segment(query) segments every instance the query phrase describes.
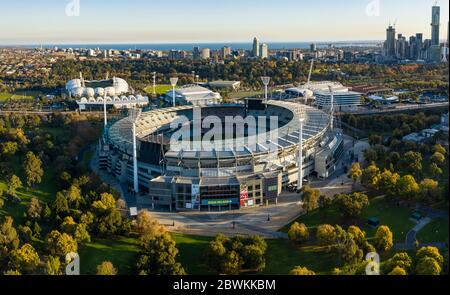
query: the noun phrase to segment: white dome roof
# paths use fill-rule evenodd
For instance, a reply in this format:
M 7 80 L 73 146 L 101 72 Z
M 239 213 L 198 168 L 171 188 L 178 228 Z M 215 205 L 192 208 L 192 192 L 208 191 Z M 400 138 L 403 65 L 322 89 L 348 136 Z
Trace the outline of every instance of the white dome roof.
M 95 92 L 93 88 L 87 88 L 85 89 L 86 95 L 86 96 L 90 97 L 94 97 Z
M 116 96 L 116 91 L 115 87 L 106 87 L 105 90 L 107 96 Z
M 104 88 L 100 87 L 96 88 L 95 89 L 95 94 L 99 96 L 104 96 L 105 90 Z

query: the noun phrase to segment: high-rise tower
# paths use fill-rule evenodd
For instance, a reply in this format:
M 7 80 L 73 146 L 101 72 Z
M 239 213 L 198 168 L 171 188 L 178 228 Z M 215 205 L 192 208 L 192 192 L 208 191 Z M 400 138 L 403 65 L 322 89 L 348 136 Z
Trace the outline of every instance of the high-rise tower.
M 432 26 L 431 38 L 432 42 L 431 45 L 438 45 L 439 47 L 440 41 L 439 37 L 440 21 L 440 7 L 438 6 L 433 6 L 432 9 L 432 17 L 431 28 Z
M 253 41 L 253 49 L 252 51 L 253 57 L 259 57 L 260 55 L 260 47 L 259 40 L 255 37 Z

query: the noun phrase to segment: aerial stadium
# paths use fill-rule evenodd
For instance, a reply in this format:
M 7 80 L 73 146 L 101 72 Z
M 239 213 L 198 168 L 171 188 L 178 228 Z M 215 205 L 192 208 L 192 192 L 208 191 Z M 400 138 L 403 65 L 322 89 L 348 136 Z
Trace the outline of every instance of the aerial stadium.
M 238 209 L 276 203 L 284 187 L 291 185 L 299 185 L 309 177 L 327 178 L 337 167 L 337 163 L 343 153 L 343 135 L 338 129 L 334 129 L 330 114 L 316 108 L 291 102 L 267 101 L 256 99 L 248 99 L 242 104 L 198 106 L 180 106 L 143 112 L 133 120 L 126 118 L 118 121 L 108 127 L 99 147 L 99 169 L 105 170 L 123 183 L 133 184 L 137 193 L 138 206 L 158 210 L 223 210 Z M 195 115 L 200 109 L 202 121 L 212 115 L 219 117 L 223 130 L 227 118 L 237 116 L 247 122 L 243 131 L 238 133 L 233 127 L 232 138 L 214 137 L 213 149 L 192 148 L 193 145 L 178 147 L 171 138 L 183 127 L 173 123 L 181 118 L 187 118 L 190 142 L 194 140 L 195 126 Z M 277 117 L 277 129 L 269 128 L 267 122 Z M 212 129 L 200 125 L 200 135 L 205 136 Z M 256 121 L 246 120 L 251 117 L 264 118 Z
M 134 91 L 125 80 L 117 77 L 109 78 L 107 77 L 103 80 L 86 81 L 80 72 L 80 78 L 71 80 L 66 83 L 66 90 L 70 97 L 76 99 L 80 111 L 89 110 L 98 110 L 103 109 L 104 104 L 108 108 L 131 108 L 137 106 L 143 106 L 147 105 L 149 101 L 148 97 L 143 96 L 139 94 L 134 95 Z

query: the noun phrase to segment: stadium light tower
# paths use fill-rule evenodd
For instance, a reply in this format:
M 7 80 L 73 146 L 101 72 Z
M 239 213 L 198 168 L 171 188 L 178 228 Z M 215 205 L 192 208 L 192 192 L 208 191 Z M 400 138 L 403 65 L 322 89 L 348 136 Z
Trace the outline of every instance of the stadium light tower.
M 270 82 L 270 80 L 271 78 L 267 76 L 262 76 L 264 77 L 261 77 L 262 82 L 265 88 L 265 103 L 267 103 L 268 97 L 268 86 Z
M 331 131 L 333 130 L 334 126 L 333 127 L 334 115 L 334 93 L 333 89 L 331 85 L 328 86 L 330 93 L 331 96 L 330 101 L 330 127 Z
M 156 96 L 156 72 L 151 73 L 153 74 L 153 95 Z
M 106 90 L 103 98 L 103 104 L 104 120 L 104 125 L 106 129 L 107 123 L 107 118 L 106 103 Z
M 299 144 L 298 165 L 298 173 L 297 190 L 299 191 L 302 189 L 303 185 L 303 126 L 305 119 L 305 109 L 301 106 L 298 112 L 299 120 Z
M 132 139 L 133 147 L 133 185 L 134 191 L 136 194 L 139 192 L 138 181 L 138 176 L 137 157 L 137 153 L 136 132 L 136 123 L 141 113 L 141 109 L 139 108 L 134 108 L 129 111 L 129 115 L 128 119 L 132 124 L 132 133 L 133 141 Z
M 175 87 L 176 86 L 178 81 L 178 77 L 174 77 L 170 78 L 170 83 L 172 87 L 173 93 L 173 107 L 177 106 L 176 105 Z

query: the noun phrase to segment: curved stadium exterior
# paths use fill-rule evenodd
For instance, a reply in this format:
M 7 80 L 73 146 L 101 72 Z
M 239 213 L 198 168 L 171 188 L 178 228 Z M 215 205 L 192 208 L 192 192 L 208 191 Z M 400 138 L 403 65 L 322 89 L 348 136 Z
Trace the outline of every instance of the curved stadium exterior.
M 321 110 L 312 107 L 290 102 L 270 101 L 266 103 L 255 99 L 248 99 L 245 104 L 203 106 L 205 107 L 183 106 L 149 111 L 141 114 L 136 124 L 139 187 L 138 206 L 168 210 L 213 210 L 234 209 L 257 206 L 277 201 L 283 187 L 298 181 L 298 165 L 300 116 L 304 116 L 303 139 L 303 177 L 314 175 L 321 178 L 327 178 L 336 168 L 336 164 L 343 152 L 343 138 L 341 133 L 330 129 L 330 116 Z M 194 123 L 195 112 L 200 110 L 202 119 L 212 115 L 219 117 L 223 123 L 230 117 L 240 116 L 245 120 L 250 117 L 262 117 L 268 122 L 270 117 L 277 117 L 276 139 L 273 135 L 273 129 L 261 129 L 261 123 L 247 124 L 242 137 L 233 130 L 232 142 L 225 138 L 214 139 L 214 147 L 210 149 L 176 148 L 171 138 L 180 128 L 174 126 L 174 122 L 183 117 L 187 118 L 191 129 Z M 130 121 L 122 119 L 108 128 L 101 144 L 99 155 L 99 168 L 104 169 L 124 183 L 133 183 L 133 162 L 132 127 Z M 212 130 L 203 127 L 201 136 Z M 255 136 L 250 135 L 253 129 L 258 130 Z

